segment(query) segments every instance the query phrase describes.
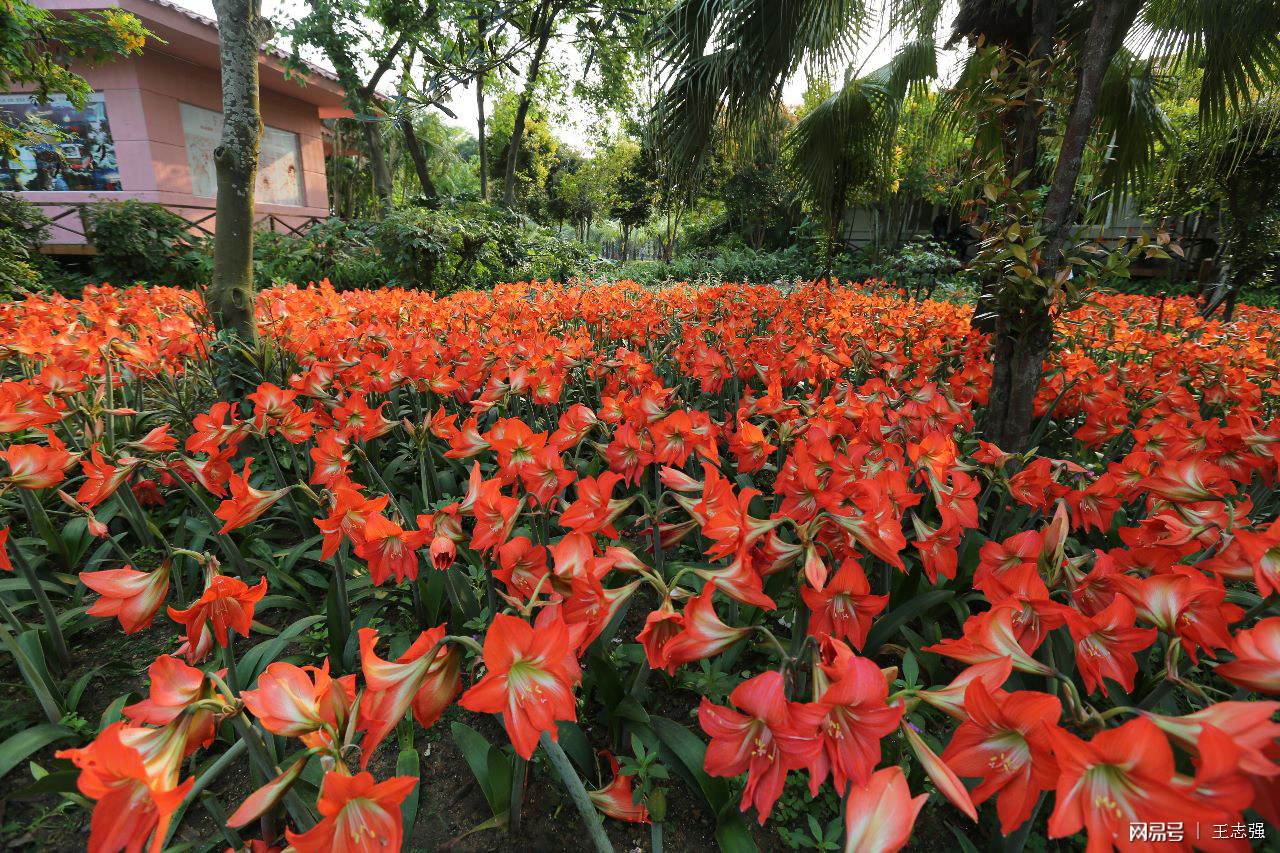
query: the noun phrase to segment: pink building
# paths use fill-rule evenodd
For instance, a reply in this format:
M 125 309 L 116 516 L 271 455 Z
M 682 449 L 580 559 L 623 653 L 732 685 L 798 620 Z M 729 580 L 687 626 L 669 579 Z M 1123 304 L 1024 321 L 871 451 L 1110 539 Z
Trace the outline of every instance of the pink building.
M 215 22 L 164 0 L 36 0 L 37 5 L 56 11 L 80 11 L 116 7 L 133 14 L 163 41 L 149 40 L 140 56 L 118 59 L 99 67 L 75 68 L 93 87 L 94 95 L 81 111 L 62 98 L 41 106 L 20 92 L 0 93 L 0 110 L 9 124 L 35 115 L 61 128 L 62 139 L 21 149 L 17 159 L 0 159 L 0 191 L 13 191 L 40 205 L 56 223 L 47 250 L 76 253 L 87 251 L 78 205 L 101 200 L 135 199 L 161 203 L 182 214 L 197 229 L 213 232 L 216 186 L 212 156 L 221 128 L 218 35 Z M 283 57 L 264 53 L 260 59 L 261 109 L 264 125 L 255 205 L 261 227 L 279 230 L 299 228 L 328 215 L 322 119 L 351 114 L 344 107 L 342 89 L 333 76 L 313 68 L 302 85 L 295 79 L 286 79 Z

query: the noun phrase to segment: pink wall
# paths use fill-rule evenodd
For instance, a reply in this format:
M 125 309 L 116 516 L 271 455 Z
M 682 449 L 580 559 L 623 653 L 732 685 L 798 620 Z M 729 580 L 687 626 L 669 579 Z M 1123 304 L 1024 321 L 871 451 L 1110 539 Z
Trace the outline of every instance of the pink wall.
M 104 98 L 107 119 L 114 142 L 123 192 L 22 192 L 22 196 L 44 205 L 46 216 L 59 217 L 50 236 L 50 244 L 84 244 L 83 226 L 74 210 L 49 203 L 131 198 L 167 204 L 193 220 L 211 213 L 216 199 L 193 195 L 179 105 L 183 102 L 220 113 L 221 107 L 219 72 L 150 48 L 142 56 L 113 62 L 98 68 L 76 68 Z M 300 206 L 257 203 L 255 207 L 260 220 L 273 213 L 280 222 L 296 227 L 311 217 L 327 217 L 328 209 L 322 131 L 317 105 L 264 87 L 260 94 L 263 123 L 298 135 L 304 205 Z M 201 225 L 213 232 L 216 221 L 210 218 Z

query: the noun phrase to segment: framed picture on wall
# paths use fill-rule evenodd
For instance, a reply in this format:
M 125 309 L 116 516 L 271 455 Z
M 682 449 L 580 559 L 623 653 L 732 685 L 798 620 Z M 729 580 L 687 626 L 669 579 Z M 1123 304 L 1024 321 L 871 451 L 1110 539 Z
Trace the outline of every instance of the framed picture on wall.
M 0 94 L 0 121 L 20 131 L 21 139 L 13 156 L 0 156 L 0 190 L 29 192 L 48 191 L 118 191 L 124 189 L 121 182 L 118 163 L 103 96 L 97 93 L 89 95 L 83 108 L 78 108 L 62 94 L 54 94 L 47 103 L 37 103 L 31 94 Z
M 255 201 L 259 203 L 295 206 L 303 206 L 304 200 L 298 134 L 265 125 L 260 143 L 258 175 L 255 190 Z M 180 102 L 180 113 L 194 196 L 216 198 L 216 173 L 212 153 L 220 141 L 223 114 Z

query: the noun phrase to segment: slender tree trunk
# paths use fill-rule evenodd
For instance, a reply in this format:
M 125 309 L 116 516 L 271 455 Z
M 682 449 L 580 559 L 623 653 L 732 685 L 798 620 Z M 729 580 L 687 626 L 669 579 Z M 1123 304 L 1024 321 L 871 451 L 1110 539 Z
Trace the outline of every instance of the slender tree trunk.
M 482 72 L 476 76 L 476 95 L 479 155 L 479 170 L 481 199 L 486 202 L 489 200 L 488 169 L 485 108 L 484 81 L 485 76 Z
M 1141 0 L 1097 0 L 1081 62 L 1075 95 L 1064 132 L 1057 163 L 1045 202 L 1042 233 L 1049 237 L 1048 244 L 1055 253 L 1060 250 L 1067 230 L 1070 226 L 1074 207 L 1073 199 L 1086 148 L 1096 114 L 1104 76 L 1123 40 L 1132 25 L 1141 6 Z
M 1043 177 L 1040 165 L 1040 134 L 1042 119 L 1039 87 L 1031 87 L 1023 99 L 1023 106 L 1008 111 L 1004 117 L 1002 133 L 1006 147 L 1005 158 L 1007 172 L 1011 178 L 1025 173 L 1026 177 L 1016 187 L 1022 191 L 1043 184 Z M 1034 0 L 1031 10 L 1031 26 L 1025 45 L 1010 45 L 1016 50 L 1025 50 L 1028 60 L 1033 63 L 1043 63 L 1050 60 L 1053 46 L 1053 35 L 1059 13 L 1059 0 Z M 979 295 L 971 321 L 972 328 L 987 334 L 995 333 L 997 324 L 995 311 L 996 299 L 996 282 L 985 282 Z
M 259 107 L 258 50 L 270 35 L 270 25 L 261 15 L 258 0 L 213 0 L 219 29 L 223 122 L 220 140 L 214 152 L 217 185 L 214 266 L 206 301 L 217 328 L 251 344 L 258 340 L 254 314 L 253 247 L 254 193 L 262 128 Z
M 536 17 L 538 41 L 531 60 L 524 87 L 518 104 L 508 151 L 503 186 L 503 204 L 510 209 L 515 207 L 515 182 L 521 144 L 528 112 L 535 90 L 542 63 L 554 25 L 554 19 L 559 7 L 556 3 L 542 0 Z
M 397 121 L 405 141 L 406 146 L 422 189 L 423 195 L 430 200 L 438 199 L 438 193 L 430 174 L 429 165 L 417 136 L 411 120 L 408 116 L 400 116 Z
M 1042 215 L 1041 232 L 1048 238 L 1044 245 L 1040 275 L 1046 279 L 1054 276 L 1075 213 L 1074 196 L 1085 150 L 1095 119 L 1104 75 L 1136 16 L 1142 0 L 1097 0 L 1080 63 L 1074 100 L 1065 126 L 1062 143 Z M 989 440 L 1009 451 L 1022 450 L 1031 434 L 1034 398 L 1038 389 L 1043 365 L 1052 345 L 1053 319 L 1044 301 L 1035 301 L 1013 316 L 999 316 L 986 430 Z
M 378 200 L 378 216 L 383 216 L 391 207 L 392 179 L 379 131 L 379 122 L 367 121 L 362 123 L 369 162 L 371 177 L 375 195 Z

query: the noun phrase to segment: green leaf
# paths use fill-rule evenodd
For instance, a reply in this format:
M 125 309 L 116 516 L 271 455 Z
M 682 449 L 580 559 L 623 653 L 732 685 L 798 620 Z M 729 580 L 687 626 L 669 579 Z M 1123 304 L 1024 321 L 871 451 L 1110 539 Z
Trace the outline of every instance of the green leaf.
M 956 839 L 961 850 L 965 853 L 980 853 L 974 845 L 961 831 L 954 826 L 948 824 L 948 827 Z
M 902 672 L 903 678 L 908 686 L 914 685 L 918 682 L 919 668 L 918 662 L 913 652 L 908 650 L 903 658 L 902 665 Z
M 324 614 L 315 614 L 298 620 L 287 627 L 275 637 L 255 645 L 240 661 L 237 668 L 241 685 L 252 685 L 267 665 L 274 661 L 289 641 L 325 619 Z
M 100 665 L 85 673 L 79 678 L 66 693 L 66 710 L 69 712 L 76 710 L 84 691 L 92 679 L 104 666 Z
M 675 722 L 661 717 L 651 716 L 649 723 L 663 745 L 688 776 L 694 779 L 708 804 L 717 815 L 732 800 L 728 784 L 725 779 L 709 776 L 703 769 L 705 760 L 706 744 L 689 730 Z
M 113 723 L 120 721 L 123 717 L 123 709 L 125 705 L 129 704 L 132 693 L 130 692 L 116 698 L 103 712 L 100 719 L 99 733 Z
M 500 748 L 491 745 L 487 758 L 487 769 L 492 790 L 495 798 L 496 806 L 493 810 L 495 814 L 510 810 L 513 779 L 513 772 L 511 760 Z
M 414 743 L 414 726 L 410 725 L 401 726 L 400 737 L 401 748 L 397 758 L 396 775 L 420 778 L 420 758 Z M 411 837 L 419 806 L 420 785 L 417 785 L 406 797 L 401 805 L 403 828 L 403 837 L 407 839 Z
M 584 732 L 577 723 L 568 721 L 557 721 L 558 741 L 566 753 L 583 772 L 590 774 L 594 774 L 596 770 L 593 758 L 594 753 L 589 740 Z
M 0 779 L 8 774 L 12 769 L 49 744 L 62 739 L 75 736 L 75 732 L 65 726 L 53 724 L 42 724 L 19 732 L 0 744 Z
M 488 756 L 492 746 L 482 734 L 462 722 L 453 722 L 451 726 L 451 732 L 454 740 L 462 753 L 491 809 L 495 815 L 502 811 L 490 774 Z
M 718 846 L 723 853 L 755 853 L 757 848 L 740 812 L 734 812 L 724 815 L 717 825 L 715 835 Z
M 79 769 L 61 770 L 46 773 L 33 783 L 8 795 L 8 799 L 15 800 L 36 799 L 52 793 L 71 793 L 77 791 L 77 783 L 80 773 Z
M 910 620 L 919 616 L 950 599 L 955 594 L 950 590 L 932 590 L 916 596 L 889 612 L 873 623 L 864 647 L 859 653 L 866 657 L 872 657 L 882 644 L 890 639 L 900 627 Z

